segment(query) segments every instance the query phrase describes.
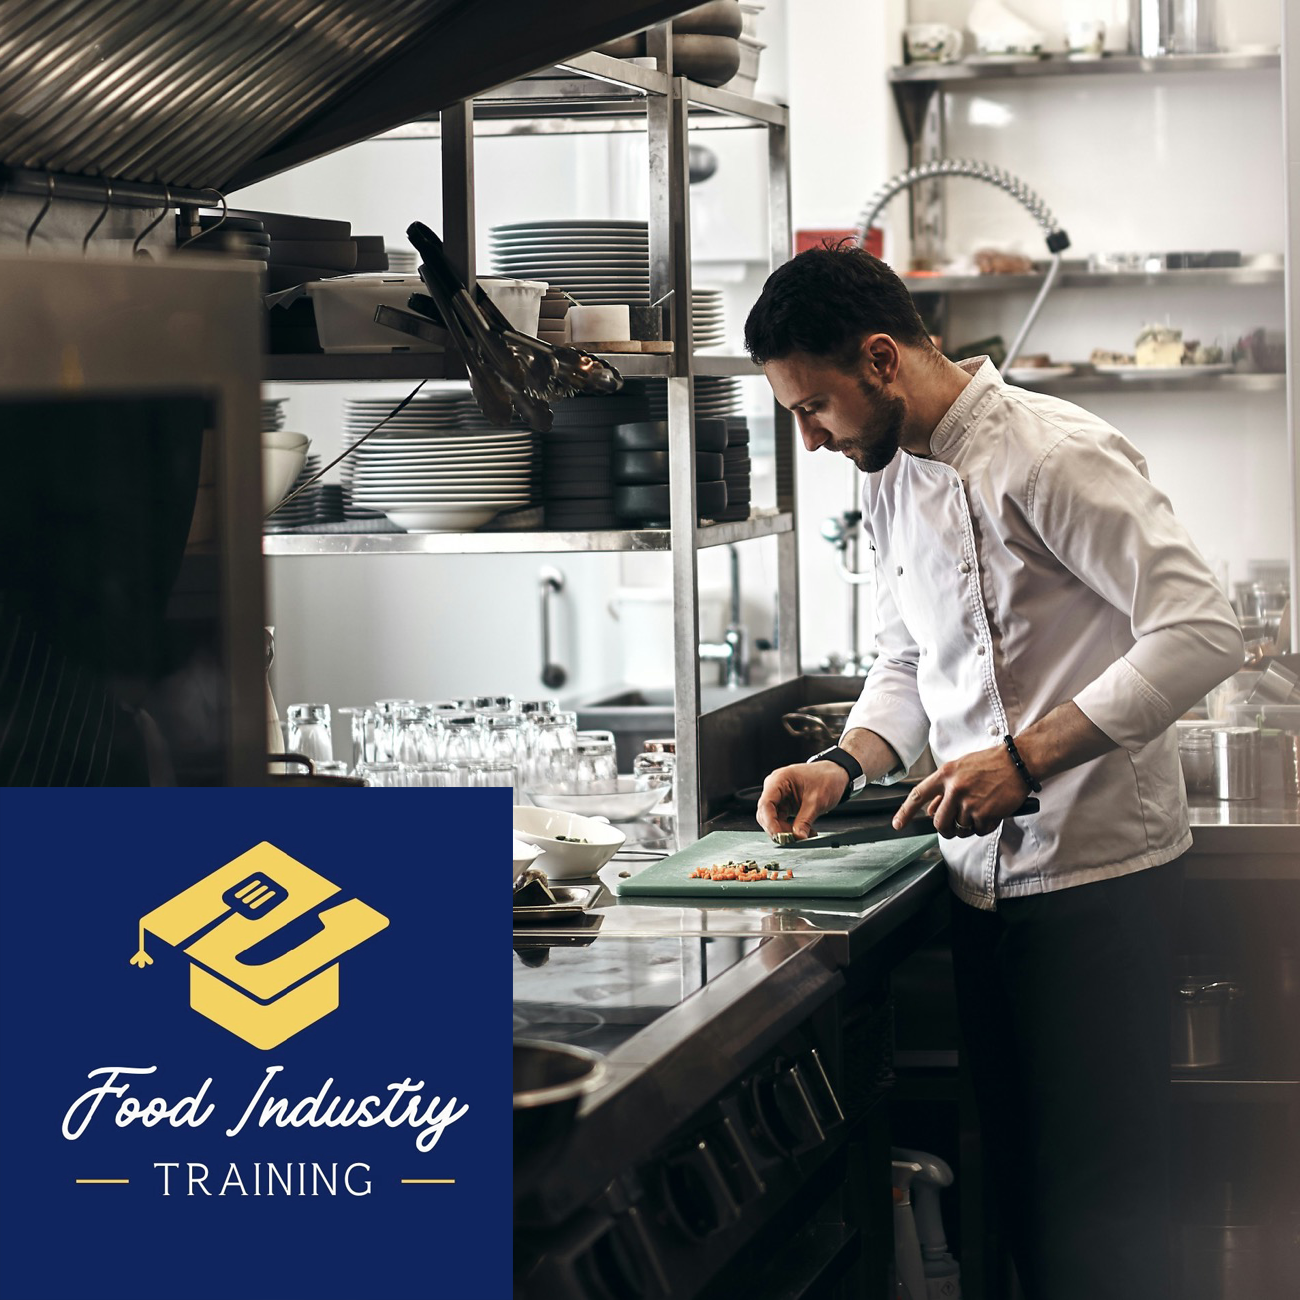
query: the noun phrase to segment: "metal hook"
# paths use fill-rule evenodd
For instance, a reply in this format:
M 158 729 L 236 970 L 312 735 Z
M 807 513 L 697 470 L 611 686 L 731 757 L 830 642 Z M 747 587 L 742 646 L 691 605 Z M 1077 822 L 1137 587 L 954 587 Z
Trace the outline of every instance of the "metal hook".
M 178 249 L 182 249 L 199 239 L 208 235 L 222 226 L 227 219 L 228 211 L 228 206 L 226 198 L 222 192 L 210 187 L 204 191 L 216 195 L 221 204 L 221 216 L 218 221 L 206 229 L 200 229 L 199 233 L 194 235 L 178 246 Z
M 47 173 L 47 198 L 28 230 L 26 236 L 26 250 L 29 252 L 36 231 L 46 215 L 55 197 L 55 182 L 53 173 Z
M 156 219 L 155 219 L 139 233 L 133 242 L 132 249 L 133 256 L 149 256 L 147 250 L 141 250 L 140 246 L 142 242 L 165 218 L 171 209 L 172 205 L 169 186 L 164 186 L 164 205 Z
M 84 257 L 91 239 L 107 215 L 111 206 L 113 190 L 111 180 L 106 179 L 106 196 L 104 205 L 94 222 L 83 238 L 82 253 Z

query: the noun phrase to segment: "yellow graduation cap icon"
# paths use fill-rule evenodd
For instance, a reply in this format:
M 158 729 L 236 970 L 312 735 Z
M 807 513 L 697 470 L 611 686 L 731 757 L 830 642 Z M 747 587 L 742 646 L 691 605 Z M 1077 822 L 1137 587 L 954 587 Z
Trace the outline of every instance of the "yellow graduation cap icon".
M 143 948 L 146 929 L 189 956 L 191 1008 L 258 1048 L 270 1050 L 339 1006 L 339 957 L 386 927 L 389 919 L 355 898 L 318 912 L 320 928 L 302 943 L 259 965 L 243 961 L 244 953 L 340 892 L 339 887 L 268 842 L 262 842 L 144 916 L 139 923 L 139 949 L 131 961 L 142 969 L 153 962 Z

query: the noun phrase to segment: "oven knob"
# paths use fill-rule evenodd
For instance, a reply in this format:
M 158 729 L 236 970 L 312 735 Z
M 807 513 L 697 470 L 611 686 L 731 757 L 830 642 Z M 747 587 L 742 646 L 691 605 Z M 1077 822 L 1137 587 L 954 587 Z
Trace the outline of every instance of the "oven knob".
M 661 1189 L 664 1205 L 672 1221 L 684 1235 L 695 1240 L 704 1240 L 737 1221 L 741 1211 L 711 1150 L 705 1141 L 700 1140 L 664 1162 L 661 1173 Z

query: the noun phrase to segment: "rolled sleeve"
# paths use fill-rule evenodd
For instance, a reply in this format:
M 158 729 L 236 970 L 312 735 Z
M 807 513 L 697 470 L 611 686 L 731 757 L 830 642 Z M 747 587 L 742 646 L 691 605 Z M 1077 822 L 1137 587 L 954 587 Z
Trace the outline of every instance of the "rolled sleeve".
M 919 654 L 918 649 L 900 614 L 881 571 L 879 556 L 873 545 L 871 551 L 875 568 L 876 644 L 877 656 L 868 674 L 862 691 L 847 720 L 843 734 L 857 728 L 867 728 L 888 743 L 899 757 L 900 765 L 877 781 L 881 784 L 890 784 L 902 777 L 926 748 L 930 723 L 920 698 L 916 677 Z
M 1115 743 L 1135 753 L 1170 726 L 1190 706 L 1242 665 L 1245 645 L 1229 603 L 1166 499 L 1117 442 L 1065 435 L 1044 456 L 1030 487 L 1030 514 L 1046 545 L 1073 574 L 1128 618 L 1132 640 L 1111 665 L 1074 696 L 1075 705 Z

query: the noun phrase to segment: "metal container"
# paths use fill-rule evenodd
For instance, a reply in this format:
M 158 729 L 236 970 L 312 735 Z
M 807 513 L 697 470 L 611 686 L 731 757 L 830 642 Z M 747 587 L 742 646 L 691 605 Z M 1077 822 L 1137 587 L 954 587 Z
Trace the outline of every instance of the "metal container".
M 1215 788 L 1215 765 L 1212 732 L 1211 728 L 1185 728 L 1180 724 L 1178 735 L 1179 758 L 1188 795 L 1213 795 Z
M 1216 728 L 1211 734 L 1213 742 L 1215 795 L 1221 800 L 1250 800 L 1258 797 L 1260 776 L 1260 734 L 1257 728 L 1236 726 Z
M 1211 980 L 1185 975 L 1176 984 L 1171 1022 L 1171 1065 L 1179 1069 L 1209 1069 L 1228 1065 L 1236 1059 L 1240 1035 L 1239 1023 L 1243 993 L 1242 986 L 1232 979 Z

